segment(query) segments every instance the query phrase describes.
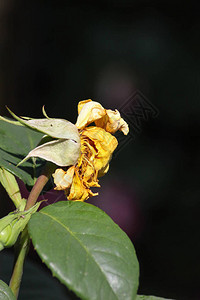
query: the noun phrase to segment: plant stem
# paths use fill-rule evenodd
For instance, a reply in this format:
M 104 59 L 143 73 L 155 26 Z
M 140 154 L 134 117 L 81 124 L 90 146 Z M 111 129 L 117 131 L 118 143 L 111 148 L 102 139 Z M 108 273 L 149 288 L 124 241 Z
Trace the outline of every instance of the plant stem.
M 10 286 L 11 289 L 17 300 L 18 296 L 19 290 L 23 273 L 23 267 L 25 258 L 27 253 L 28 253 L 29 245 L 30 242 L 28 234 L 27 228 L 26 226 L 22 233 L 18 242 L 17 241 L 16 249 L 14 267 L 12 275 L 9 286 Z
M 23 267 L 25 258 L 29 248 L 29 239 L 27 227 L 23 230 L 23 231 L 17 242 L 16 247 L 15 259 L 13 271 L 12 276 L 10 282 L 10 287 L 14 294 L 16 298 L 17 299 L 19 291 L 21 280 L 23 273 Z M 26 205 L 25 210 L 27 210 L 31 208 L 36 202 L 42 190 L 48 181 L 51 175 L 54 171 L 56 167 L 54 164 L 47 162 L 44 168 L 42 173 L 38 178 L 29 195 Z
M 47 162 L 44 168 L 42 173 L 38 178 L 29 195 L 26 205 L 25 210 L 27 210 L 31 208 L 36 202 L 42 190 L 48 181 L 51 175 L 54 171 L 56 167 L 53 163 Z

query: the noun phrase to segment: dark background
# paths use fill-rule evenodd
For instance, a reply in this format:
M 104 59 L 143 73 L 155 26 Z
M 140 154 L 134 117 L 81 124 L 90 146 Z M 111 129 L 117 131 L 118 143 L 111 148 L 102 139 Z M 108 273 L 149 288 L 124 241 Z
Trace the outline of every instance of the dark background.
M 200 205 L 199 171 L 200 159 L 199 151 L 200 113 L 199 57 L 200 47 L 199 39 L 200 23 L 199 18 L 200 12 L 197 6 L 191 1 L 186 5 L 180 1 L 130 1 L 126 0 L 106 1 L 28 1 L 0 0 L 0 105 L 1 115 L 8 115 L 5 104 L 17 114 L 34 117 L 42 117 L 41 108 L 45 103 L 48 116 L 68 119 L 72 122 L 76 122 L 78 101 L 89 98 L 100 102 L 106 108 L 120 108 L 135 90 L 139 90 L 159 111 L 159 115 L 154 119 L 149 117 L 147 122 L 142 122 L 140 134 L 134 133 L 135 138 L 113 158 L 109 173 L 99 181 L 102 187 L 96 200 L 91 202 L 103 208 L 127 233 L 134 243 L 140 264 L 140 294 L 151 294 L 176 299 L 200 299 L 200 259 L 199 219 Z M 5 193 L 1 190 L 1 216 L 7 210 Z M 36 254 L 31 252 L 32 262 L 39 263 Z

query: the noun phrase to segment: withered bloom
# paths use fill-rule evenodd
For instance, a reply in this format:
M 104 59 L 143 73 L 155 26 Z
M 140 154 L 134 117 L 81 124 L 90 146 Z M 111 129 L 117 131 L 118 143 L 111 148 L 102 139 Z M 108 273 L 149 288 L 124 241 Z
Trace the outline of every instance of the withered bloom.
M 0 119 L 10 122 L 16 125 L 25 126 L 45 134 L 39 145 L 35 149 L 31 150 L 25 158 L 20 164 L 31 157 L 39 157 L 55 164 L 60 167 L 65 167 L 64 169 L 58 168 L 53 175 L 56 190 L 64 190 L 68 200 L 84 201 L 90 197 L 99 194 L 91 192 L 91 187 L 99 187 L 98 178 L 106 174 L 109 168 L 109 163 L 113 152 L 119 143 L 113 134 L 118 130 L 122 131 L 126 136 L 129 131 L 128 124 L 121 118 L 120 114 L 116 109 L 115 111 L 104 109 L 100 103 L 88 99 L 78 102 L 78 117 L 75 125 L 66 120 L 61 119 L 49 118 L 43 108 L 44 119 L 33 119 L 25 117 L 19 118 L 9 110 L 12 115 L 18 121 L 11 121 L 2 117 Z M 96 126 L 90 126 L 92 122 Z
M 120 130 L 126 135 L 129 131 L 127 123 L 122 119 L 119 112 L 105 109 L 100 104 L 89 99 L 79 102 L 78 107 L 78 118 L 76 124 L 80 134 L 81 146 L 81 154 L 76 164 L 70 167 L 65 171 L 62 169 L 57 169 L 53 175 L 57 190 L 65 190 L 68 200 L 76 200 L 83 201 L 98 194 L 91 191 L 90 187 L 99 187 L 98 178 L 106 174 L 109 168 L 109 162 L 112 156 L 112 154 L 118 144 L 117 139 L 112 134 L 119 130 Z M 96 126 L 86 126 L 94 122 Z

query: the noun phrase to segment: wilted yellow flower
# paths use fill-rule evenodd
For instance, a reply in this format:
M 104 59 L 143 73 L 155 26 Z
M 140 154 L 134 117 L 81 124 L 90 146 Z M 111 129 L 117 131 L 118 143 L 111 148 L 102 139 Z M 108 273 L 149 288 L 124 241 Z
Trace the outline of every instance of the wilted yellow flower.
M 118 144 L 117 139 L 110 133 L 114 133 L 118 130 L 121 130 L 125 135 L 129 133 L 128 125 L 121 117 L 119 111 L 105 110 L 100 104 L 89 99 L 89 100 L 80 101 L 78 105 L 78 116 L 76 124 L 80 134 L 81 148 L 81 154 L 76 164 L 70 167 L 65 171 L 62 169 L 57 169 L 53 175 L 56 190 L 65 190 L 68 200 L 76 200 L 83 201 L 98 194 L 91 191 L 90 187 L 100 187 L 98 181 L 98 177 L 103 176 L 109 170 L 109 162 L 112 156 L 112 154 Z M 96 126 L 86 126 L 94 122 Z
M 78 102 L 78 117 L 75 125 L 66 120 L 61 119 L 49 118 L 46 113 L 43 106 L 43 113 L 46 119 L 33 119 L 25 117 L 20 118 L 9 110 L 11 114 L 17 121 L 11 121 L 0 116 L 0 119 L 19 126 L 26 126 L 34 130 L 41 132 L 45 134 L 39 145 L 28 153 L 28 154 L 20 163 L 20 164 L 31 157 L 39 157 L 48 161 L 52 162 L 58 166 L 63 167 L 65 169 L 58 168 L 53 175 L 56 190 L 64 190 L 69 200 L 73 200 L 84 201 L 90 197 L 99 194 L 91 192 L 91 187 L 100 187 L 98 181 L 98 177 L 103 176 L 109 170 L 109 162 L 115 149 L 118 144 L 117 139 L 112 135 L 118 130 L 122 131 L 126 136 L 129 131 L 128 124 L 121 118 L 120 114 L 116 109 L 115 111 L 104 109 L 100 103 L 88 99 Z M 96 126 L 89 126 L 92 122 Z

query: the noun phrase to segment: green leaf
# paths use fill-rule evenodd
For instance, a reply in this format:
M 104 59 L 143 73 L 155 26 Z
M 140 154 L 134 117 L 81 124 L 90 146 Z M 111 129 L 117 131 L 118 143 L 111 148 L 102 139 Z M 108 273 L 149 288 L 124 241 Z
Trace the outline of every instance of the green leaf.
M 82 202 L 64 201 L 46 207 L 33 215 L 28 223 L 29 232 L 36 250 L 42 259 L 51 270 L 56 277 L 69 288 L 73 290 L 81 299 L 94 300 L 102 299 L 111 300 L 123 299 L 130 300 L 135 299 L 138 285 L 139 268 L 137 259 L 133 245 L 125 233 L 113 222 L 111 218 L 98 208 L 90 204 Z
M 11 289 L 8 287 L 6 283 L 1 280 L 0 281 L 0 299 L 3 300 L 16 300 L 16 299 L 13 294 Z
M 153 296 L 147 296 L 141 295 L 137 295 L 136 300 L 171 300 L 173 299 L 164 298 Z
M 36 147 L 36 146 L 42 138 L 42 134 L 21 126 L 16 126 L 7 122 L 0 120 L 0 166 L 4 168 L 21 179 L 23 182 L 29 186 L 33 186 L 35 181 L 36 173 L 36 168 L 40 166 L 42 161 L 35 163 L 35 159 L 30 160 L 23 164 L 23 166 L 17 167 L 16 166 L 32 149 Z

